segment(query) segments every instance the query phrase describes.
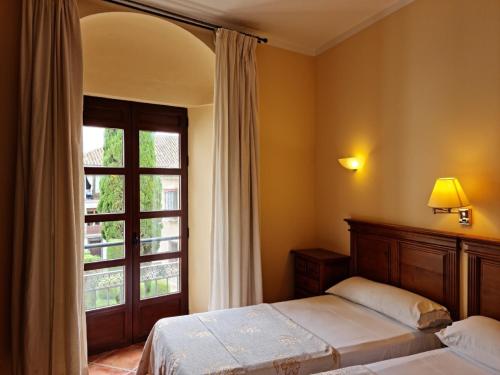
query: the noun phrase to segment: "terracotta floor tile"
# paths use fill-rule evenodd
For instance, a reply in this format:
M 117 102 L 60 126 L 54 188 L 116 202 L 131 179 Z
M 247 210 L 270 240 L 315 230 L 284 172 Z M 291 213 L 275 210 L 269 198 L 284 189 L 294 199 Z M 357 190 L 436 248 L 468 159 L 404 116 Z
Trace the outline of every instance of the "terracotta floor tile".
M 94 362 L 100 358 L 109 354 L 111 352 L 103 352 L 105 353 L 101 353 L 93 355 L 88 357 L 88 362 L 89 364 Z
M 99 364 L 91 364 L 89 367 L 89 375 L 126 375 L 130 374 L 130 370 L 119 369 L 111 367 L 98 365 Z
M 137 344 L 121 349 L 110 352 L 96 359 L 94 363 L 98 364 L 111 366 L 117 368 L 131 370 L 135 370 L 139 363 L 142 354 L 143 348 L 143 344 Z

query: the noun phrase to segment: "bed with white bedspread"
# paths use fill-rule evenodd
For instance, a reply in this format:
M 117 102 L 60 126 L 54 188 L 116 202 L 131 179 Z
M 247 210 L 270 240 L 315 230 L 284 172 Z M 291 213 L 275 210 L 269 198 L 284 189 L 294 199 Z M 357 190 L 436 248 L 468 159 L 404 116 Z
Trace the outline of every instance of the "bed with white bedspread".
M 432 332 L 414 329 L 373 310 L 334 295 L 325 295 L 298 300 L 233 309 L 216 311 L 185 316 L 163 319 L 156 324 L 148 338 L 137 375 L 187 374 L 309 374 L 357 364 L 363 364 L 439 348 L 441 343 Z

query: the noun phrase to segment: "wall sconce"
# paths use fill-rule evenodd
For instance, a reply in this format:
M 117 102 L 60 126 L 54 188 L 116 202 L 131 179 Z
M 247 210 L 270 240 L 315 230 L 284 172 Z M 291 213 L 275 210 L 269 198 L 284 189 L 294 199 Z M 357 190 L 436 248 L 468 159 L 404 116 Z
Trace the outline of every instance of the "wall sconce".
M 338 159 L 338 161 L 344 168 L 355 171 L 359 169 L 364 165 L 363 160 L 357 157 L 345 157 L 347 158 L 342 158 Z
M 434 187 L 428 202 L 428 206 L 432 208 L 434 214 L 443 213 L 459 213 L 459 223 L 463 225 L 471 225 L 471 208 L 464 208 L 470 205 L 470 203 L 458 180 L 452 177 L 453 178 L 438 178 L 435 183 Z

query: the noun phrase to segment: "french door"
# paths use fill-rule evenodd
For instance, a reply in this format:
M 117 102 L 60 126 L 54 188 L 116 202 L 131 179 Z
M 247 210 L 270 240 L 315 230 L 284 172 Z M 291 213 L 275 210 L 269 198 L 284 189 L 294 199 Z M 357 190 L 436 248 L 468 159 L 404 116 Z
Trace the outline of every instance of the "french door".
M 163 317 L 188 313 L 187 252 L 188 227 L 187 222 L 187 113 L 185 108 L 181 108 L 91 97 L 84 97 L 84 123 L 83 136 L 85 184 L 84 273 L 84 300 L 87 317 L 88 352 L 95 353 L 144 340 L 155 322 Z

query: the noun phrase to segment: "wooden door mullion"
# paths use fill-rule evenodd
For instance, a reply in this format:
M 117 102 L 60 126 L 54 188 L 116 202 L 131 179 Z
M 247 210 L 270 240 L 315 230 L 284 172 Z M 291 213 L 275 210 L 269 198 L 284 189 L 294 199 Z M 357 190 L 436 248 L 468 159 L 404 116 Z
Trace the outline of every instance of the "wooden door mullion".
M 133 126 L 132 122 L 133 118 L 129 107 L 127 125 L 124 131 L 125 135 L 124 150 L 124 159 L 126 170 L 125 204 L 127 217 L 125 225 L 126 227 L 125 233 L 126 241 L 126 274 L 125 281 L 127 294 L 126 307 L 127 311 L 126 324 L 126 329 L 129 344 L 133 342 L 133 303 L 134 299 L 133 290 L 133 280 L 134 266 L 133 255 L 134 251 L 133 246 L 133 201 L 134 197 L 133 164 L 133 159 L 130 151 L 133 146 Z
M 140 190 L 139 155 L 139 130 L 135 121 L 136 113 L 136 107 L 132 104 L 131 113 L 132 134 L 133 144 L 131 151 L 132 163 L 131 169 L 133 176 L 134 185 L 133 194 L 132 223 L 133 229 L 133 240 L 132 244 L 133 258 L 133 283 L 132 287 L 133 293 L 133 304 L 132 308 L 133 312 L 133 318 L 132 337 L 135 342 L 136 335 L 136 323 L 138 312 L 138 303 L 140 300 L 140 222 Z

